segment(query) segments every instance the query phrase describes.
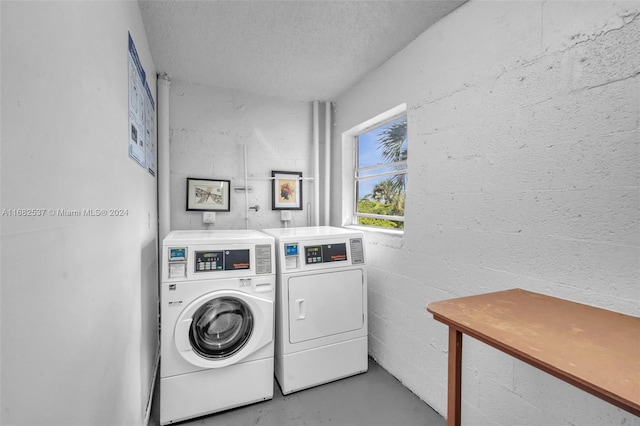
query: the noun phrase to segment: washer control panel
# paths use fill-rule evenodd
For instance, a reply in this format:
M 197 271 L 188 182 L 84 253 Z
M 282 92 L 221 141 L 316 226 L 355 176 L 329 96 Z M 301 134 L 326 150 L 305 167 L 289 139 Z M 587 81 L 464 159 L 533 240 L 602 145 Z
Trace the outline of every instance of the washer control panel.
M 250 250 L 246 249 L 240 250 L 230 250 L 208 251 L 195 251 L 194 268 L 195 273 L 196 272 L 224 271 L 246 269 L 250 269 Z
M 230 249 L 207 247 L 200 250 L 186 247 L 167 247 L 167 255 L 163 273 L 170 280 L 185 278 L 193 274 L 199 275 L 204 273 L 227 272 L 237 272 L 245 275 L 249 272 L 258 275 L 274 273 L 273 252 L 273 244 L 258 244 L 249 246 L 245 244 L 243 248 Z

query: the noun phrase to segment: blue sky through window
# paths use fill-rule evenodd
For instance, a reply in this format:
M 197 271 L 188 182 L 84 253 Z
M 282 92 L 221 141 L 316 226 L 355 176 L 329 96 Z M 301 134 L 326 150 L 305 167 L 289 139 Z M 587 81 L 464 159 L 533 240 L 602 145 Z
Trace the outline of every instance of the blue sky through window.
M 406 120 L 406 115 L 395 120 L 373 129 L 358 136 L 358 167 L 362 168 L 386 163 L 382 156 L 382 149 L 378 141 L 385 130 L 395 124 Z M 390 178 L 387 176 L 361 180 L 358 183 L 358 200 L 373 192 L 373 187 L 380 182 Z M 389 170 L 387 168 L 382 167 L 378 172 Z M 405 140 L 405 144 L 408 142 Z

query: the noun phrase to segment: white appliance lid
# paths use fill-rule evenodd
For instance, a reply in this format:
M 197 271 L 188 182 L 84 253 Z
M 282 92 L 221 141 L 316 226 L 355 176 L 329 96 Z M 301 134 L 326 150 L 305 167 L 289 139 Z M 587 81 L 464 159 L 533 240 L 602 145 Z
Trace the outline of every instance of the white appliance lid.
M 205 244 L 256 243 L 274 243 L 274 238 L 262 232 L 253 230 L 178 230 L 170 232 L 164 240 L 164 244 Z
M 361 236 L 363 235 L 361 231 L 329 226 L 318 226 L 314 227 L 281 228 L 265 229 L 261 231 L 277 238 L 286 237 L 308 238 L 327 236 Z

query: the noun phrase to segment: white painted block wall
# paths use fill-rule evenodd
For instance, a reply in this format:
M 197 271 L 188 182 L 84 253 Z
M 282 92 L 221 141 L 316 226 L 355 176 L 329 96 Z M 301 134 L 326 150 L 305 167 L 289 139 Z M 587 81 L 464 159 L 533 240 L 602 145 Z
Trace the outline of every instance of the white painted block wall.
M 447 329 L 428 314 L 424 307 L 432 301 L 518 287 L 638 316 L 640 305 L 640 2 L 595 1 L 498 2 L 471 1 L 439 22 L 336 101 L 334 164 L 350 165 L 349 147 L 339 146 L 341 133 L 376 115 L 404 102 L 408 103 L 409 178 L 404 237 L 368 232 L 370 353 L 386 369 L 442 414 L 446 414 Z M 463 354 L 463 423 L 467 425 L 571 425 L 640 424 L 640 419 L 467 337 Z M 339 192 L 332 197 L 332 224 L 342 224 Z M 340 170 L 332 170 L 333 182 L 341 182 Z M 351 189 L 344 181 L 343 192 Z
M 307 102 L 285 100 L 233 90 L 195 84 L 177 80 L 171 82 L 170 101 L 170 164 L 171 169 L 170 188 L 171 230 L 184 229 L 246 229 L 246 212 L 245 193 L 233 190 L 244 185 L 244 169 L 243 144 L 247 153 L 248 184 L 253 190 L 249 195 L 249 206 L 260 205 L 259 211 L 249 210 L 249 229 L 277 228 L 284 225 L 280 220 L 280 211 L 271 211 L 271 171 L 301 171 L 305 179 L 313 176 L 312 151 L 312 105 Z M 186 211 L 186 177 L 230 180 L 232 189 L 230 196 L 231 212 L 217 212 L 215 225 L 203 224 L 201 212 Z M 313 200 L 313 184 L 307 180 L 303 182 L 303 211 L 292 211 L 292 220 L 288 226 L 307 226 L 307 216 L 310 211 L 307 204 Z

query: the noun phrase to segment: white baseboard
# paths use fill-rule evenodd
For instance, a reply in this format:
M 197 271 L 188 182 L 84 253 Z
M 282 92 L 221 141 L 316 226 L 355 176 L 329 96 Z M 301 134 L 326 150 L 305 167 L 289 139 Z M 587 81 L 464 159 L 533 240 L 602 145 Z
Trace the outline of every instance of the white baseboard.
M 143 424 L 146 426 L 150 425 L 149 424 L 151 413 L 156 380 L 158 372 L 160 359 L 160 345 L 158 344 L 154 366 L 152 377 L 151 386 L 150 392 L 145 411 L 144 422 Z

